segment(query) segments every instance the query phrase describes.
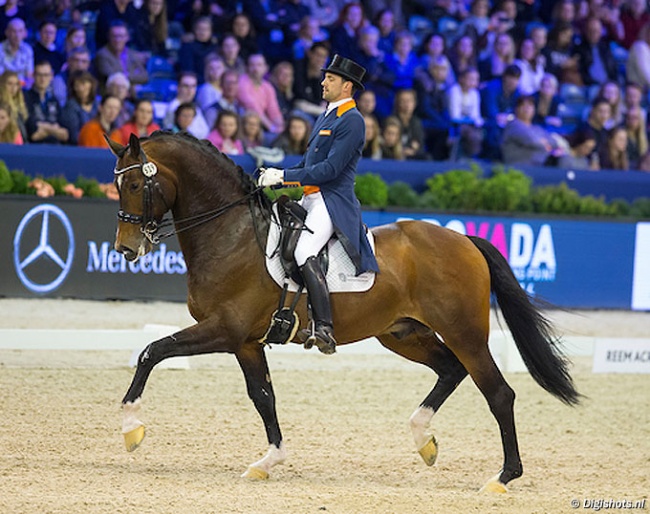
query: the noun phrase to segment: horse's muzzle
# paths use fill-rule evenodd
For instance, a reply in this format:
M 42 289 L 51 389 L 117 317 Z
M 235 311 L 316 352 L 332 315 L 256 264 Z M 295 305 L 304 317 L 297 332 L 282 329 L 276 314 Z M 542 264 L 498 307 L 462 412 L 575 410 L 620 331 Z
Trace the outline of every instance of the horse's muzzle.
M 124 245 L 121 244 L 116 247 L 116 249 L 119 253 L 123 254 L 126 260 L 131 262 L 136 260 L 138 257 L 138 252 L 133 250 L 130 248 Z

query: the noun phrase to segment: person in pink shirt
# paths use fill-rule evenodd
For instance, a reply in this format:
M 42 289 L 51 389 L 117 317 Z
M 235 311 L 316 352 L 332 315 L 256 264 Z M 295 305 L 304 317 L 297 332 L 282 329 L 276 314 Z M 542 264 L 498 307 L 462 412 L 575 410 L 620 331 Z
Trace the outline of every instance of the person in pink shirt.
M 219 112 L 214 129 L 208 134 L 207 139 L 222 152 L 229 155 L 242 155 L 244 152 L 242 141 L 237 137 L 239 129 L 239 118 L 234 112 L 225 110 Z
M 150 136 L 153 132 L 162 129 L 154 120 L 154 111 L 152 101 L 147 99 L 139 99 L 136 104 L 135 110 L 131 120 L 111 133 L 111 139 L 124 145 L 128 144 L 129 138 L 132 133 L 140 137 Z
M 11 107 L 8 104 L 0 103 L 0 143 L 9 143 L 19 145 L 25 144 L 24 143 L 22 136 L 18 127 L 17 118 L 13 115 Z
M 264 78 L 269 69 L 265 57 L 261 54 L 257 53 L 249 56 L 247 62 L 247 72 L 240 77 L 239 86 L 238 98 L 247 110 L 251 110 L 259 114 L 263 126 L 266 131 L 274 134 L 278 134 L 282 132 L 284 128 L 284 119 L 280 109 L 275 91 L 272 84 Z

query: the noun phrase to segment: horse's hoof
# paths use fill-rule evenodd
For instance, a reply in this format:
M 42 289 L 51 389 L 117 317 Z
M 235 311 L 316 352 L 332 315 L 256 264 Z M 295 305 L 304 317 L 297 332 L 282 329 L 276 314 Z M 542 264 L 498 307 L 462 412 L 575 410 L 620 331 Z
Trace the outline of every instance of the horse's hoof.
M 127 451 L 132 452 L 138 448 L 142 442 L 145 436 L 145 429 L 144 425 L 140 425 L 140 426 L 130 431 L 123 434 Z
M 480 493 L 491 493 L 504 494 L 508 492 L 506 485 L 496 480 L 490 480 L 481 488 Z
M 241 476 L 241 478 L 245 478 L 255 480 L 265 480 L 269 478 L 269 473 L 262 469 L 257 467 L 249 466 L 245 472 Z
M 434 436 L 432 435 L 430 439 L 419 451 L 420 456 L 421 456 L 427 466 L 433 466 L 437 458 L 438 452 L 438 446 Z

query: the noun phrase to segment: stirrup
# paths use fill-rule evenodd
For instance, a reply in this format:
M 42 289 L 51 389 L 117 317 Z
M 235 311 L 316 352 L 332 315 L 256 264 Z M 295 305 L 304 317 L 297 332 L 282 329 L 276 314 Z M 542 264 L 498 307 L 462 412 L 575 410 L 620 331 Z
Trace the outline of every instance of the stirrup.
M 310 320 L 308 328 L 301 331 L 300 330 L 299 337 L 303 343 L 305 349 L 311 349 L 315 344 L 321 353 L 329 355 L 336 353 L 336 342 L 329 330 L 326 330 L 327 326 L 323 324 L 317 331 L 316 324 L 313 320 Z

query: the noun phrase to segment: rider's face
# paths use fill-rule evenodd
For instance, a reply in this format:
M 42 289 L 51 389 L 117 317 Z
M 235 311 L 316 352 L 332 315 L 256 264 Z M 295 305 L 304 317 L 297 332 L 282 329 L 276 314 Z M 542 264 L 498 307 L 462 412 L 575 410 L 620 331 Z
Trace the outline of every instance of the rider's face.
M 323 88 L 322 98 L 328 102 L 335 102 L 344 98 L 351 96 L 350 88 L 343 85 L 348 82 L 341 77 L 332 73 L 326 72 L 323 80 L 321 84 Z

